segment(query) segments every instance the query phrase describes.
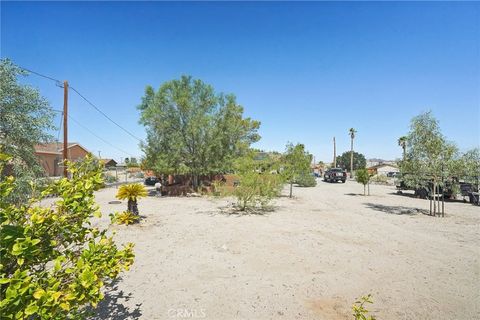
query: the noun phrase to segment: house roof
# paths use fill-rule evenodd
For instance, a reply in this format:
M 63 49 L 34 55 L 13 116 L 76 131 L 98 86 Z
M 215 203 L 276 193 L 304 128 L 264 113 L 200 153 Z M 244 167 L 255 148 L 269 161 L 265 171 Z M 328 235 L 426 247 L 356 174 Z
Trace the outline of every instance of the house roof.
M 113 159 L 100 159 L 100 161 L 104 164 L 106 164 L 112 161 L 116 163 L 118 163 Z
M 399 168 L 396 165 L 387 163 L 380 163 L 382 164 L 378 164 L 367 168 L 368 169 L 377 169 L 383 167 L 389 166 L 390 167 Z
M 36 153 L 60 154 L 63 152 L 63 143 L 55 143 L 52 143 L 35 145 L 35 149 Z M 78 145 L 79 147 L 83 149 L 87 152 L 91 152 L 90 151 L 78 143 L 76 142 L 71 142 L 73 143 L 68 143 L 68 149 Z

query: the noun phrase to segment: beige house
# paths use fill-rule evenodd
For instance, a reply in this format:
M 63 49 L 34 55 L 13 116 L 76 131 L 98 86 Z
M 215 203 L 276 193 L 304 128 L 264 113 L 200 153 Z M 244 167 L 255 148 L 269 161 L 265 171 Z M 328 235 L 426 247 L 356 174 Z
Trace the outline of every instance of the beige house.
M 50 144 L 35 145 L 35 151 L 40 164 L 41 164 L 45 171 L 48 176 L 58 176 L 62 175 L 63 171 L 63 167 L 62 163 L 63 157 L 63 143 L 48 143 Z M 74 161 L 83 159 L 86 155 L 91 152 L 86 149 L 78 143 L 74 142 L 68 144 L 68 148 L 67 152 L 69 160 Z
M 384 164 L 380 164 L 367 168 L 368 172 L 371 174 L 376 175 L 374 174 L 381 175 L 385 175 L 385 176 L 390 172 L 399 172 L 399 168 L 396 166 L 391 164 L 387 164 L 385 162 Z

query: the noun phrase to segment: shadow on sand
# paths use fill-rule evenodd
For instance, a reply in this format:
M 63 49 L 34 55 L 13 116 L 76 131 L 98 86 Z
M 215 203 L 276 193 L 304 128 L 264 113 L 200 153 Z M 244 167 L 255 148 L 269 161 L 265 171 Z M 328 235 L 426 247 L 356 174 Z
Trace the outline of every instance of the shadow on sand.
M 117 283 L 118 279 L 105 293 L 105 298 L 99 303 L 97 308 L 92 311 L 93 315 L 87 319 L 91 320 L 95 320 L 106 319 L 112 320 L 135 319 L 140 319 L 142 314 L 140 308 L 142 304 L 136 304 L 134 310 L 124 305 L 124 303 L 132 298 L 132 293 L 125 294 L 124 290 L 119 290 Z
M 388 206 L 379 204 L 369 203 L 364 203 L 365 206 L 373 210 L 379 211 L 390 214 L 403 215 L 414 215 L 418 213 L 427 214 L 429 214 L 428 210 L 421 209 L 417 208 L 401 206 Z

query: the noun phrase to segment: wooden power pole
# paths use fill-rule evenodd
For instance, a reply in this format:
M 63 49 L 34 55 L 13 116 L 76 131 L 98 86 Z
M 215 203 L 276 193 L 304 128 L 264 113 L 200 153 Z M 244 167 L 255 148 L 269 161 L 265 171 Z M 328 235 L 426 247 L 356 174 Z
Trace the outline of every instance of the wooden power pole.
M 337 167 L 336 162 L 336 144 L 335 137 L 333 137 L 334 154 L 334 160 L 333 158 L 334 162 L 333 160 L 334 166 L 332 167 L 336 168 Z
M 67 122 L 68 116 L 68 81 L 64 81 L 64 97 L 63 118 L 63 125 L 64 129 L 63 144 L 63 173 L 64 177 L 68 177 L 66 162 L 68 159 L 68 124 L 67 126 L 68 120 Z

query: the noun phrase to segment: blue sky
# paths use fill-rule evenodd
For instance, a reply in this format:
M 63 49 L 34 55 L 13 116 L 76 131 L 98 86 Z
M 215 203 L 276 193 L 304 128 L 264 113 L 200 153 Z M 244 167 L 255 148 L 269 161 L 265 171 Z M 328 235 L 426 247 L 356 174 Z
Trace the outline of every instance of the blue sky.
M 338 153 L 349 150 L 348 128 L 353 127 L 358 130 L 355 148 L 370 158 L 394 159 L 402 155 L 397 143 L 398 137 L 407 133 L 411 117 L 430 109 L 439 120 L 444 134 L 457 143 L 462 151 L 479 145 L 480 127 L 480 3 L 411 2 L 403 3 L 358 2 L 344 3 L 332 2 L 190 3 L 136 2 L 5 2 L 1 1 L 1 56 L 9 58 L 19 65 L 59 79 L 66 80 L 116 121 L 141 138 L 145 137 L 144 128 L 138 124 L 138 106 L 146 84 L 158 88 L 161 83 L 187 74 L 213 85 L 216 90 L 235 94 L 246 115 L 261 121 L 261 141 L 254 147 L 282 151 L 287 141 L 304 143 L 317 160 L 332 161 L 332 137 L 336 136 Z M 137 141 L 120 130 L 71 92 L 69 106 L 72 117 L 115 146 L 137 156 L 141 155 Z M 96 154 L 117 159 L 128 156 L 93 136 L 71 121 L 69 140 L 79 142 Z M 32 75 L 23 81 L 38 88 L 56 110 L 62 108 L 63 91 L 50 81 Z

